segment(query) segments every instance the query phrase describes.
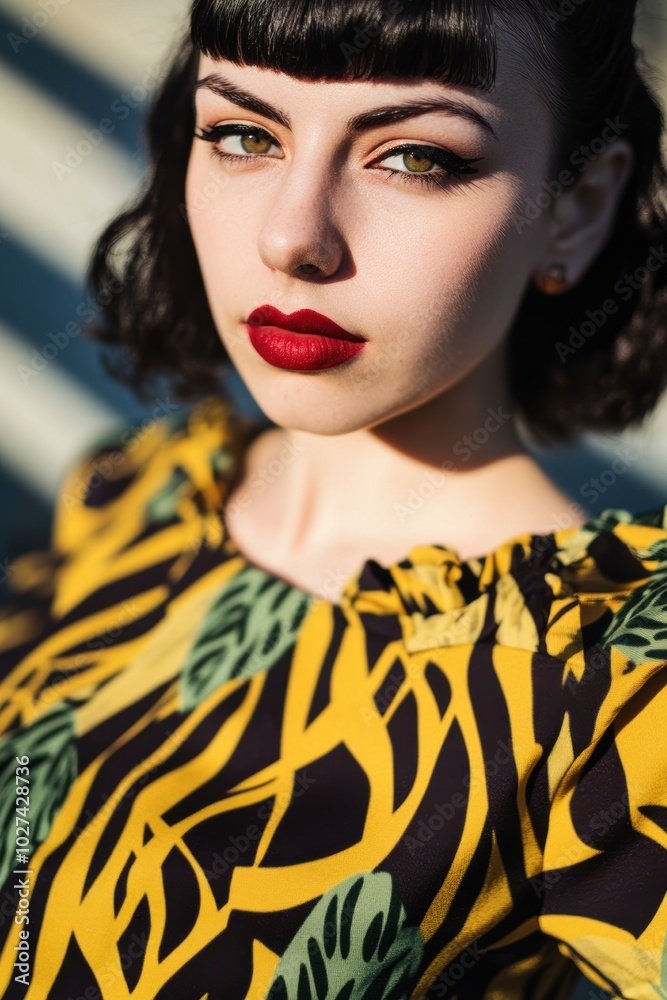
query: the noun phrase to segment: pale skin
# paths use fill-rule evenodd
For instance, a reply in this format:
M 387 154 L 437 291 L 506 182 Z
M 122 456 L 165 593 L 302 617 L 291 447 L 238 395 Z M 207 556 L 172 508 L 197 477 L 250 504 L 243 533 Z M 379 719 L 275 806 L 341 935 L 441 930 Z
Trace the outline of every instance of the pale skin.
M 616 139 L 540 217 L 519 232 L 514 219 L 549 174 L 549 153 L 554 124 L 512 41 L 504 37 L 495 89 L 490 93 L 428 80 L 307 81 L 269 70 L 200 57 L 199 81 L 214 73 L 288 116 L 288 126 L 202 86 L 196 92 L 197 131 L 230 122 L 258 126 L 258 136 L 227 135 L 214 144 L 194 138 L 185 189 L 190 225 L 215 325 L 235 368 L 264 413 L 276 424 L 251 441 L 241 475 L 226 502 L 228 531 L 246 558 L 313 594 L 337 601 L 345 582 L 370 558 L 391 566 L 419 545 L 442 544 L 466 559 L 480 557 L 523 532 L 548 533 L 564 523 L 574 529 L 591 517 L 551 482 L 527 450 L 517 430 L 503 363 L 507 335 L 529 282 L 556 260 L 566 265 L 569 285 L 580 282 L 610 236 L 619 200 L 632 168 L 633 151 L 624 139 Z M 361 352 L 341 366 L 318 372 L 286 371 L 266 363 L 251 346 L 243 323 L 254 309 L 268 303 L 287 313 L 310 307 L 368 341 Z M 391 175 L 415 173 L 415 157 L 390 150 L 406 142 L 439 147 L 466 159 L 479 158 L 476 174 L 446 177 L 443 187 Z M 473 117 L 438 110 L 382 125 L 349 139 L 344 122 L 363 111 L 443 96 L 485 118 L 495 134 Z M 488 441 L 466 453 L 463 441 L 486 427 Z M 213 158 L 212 147 L 246 158 L 235 162 Z M 406 507 L 414 494 L 431 494 L 415 510 Z M 435 491 L 419 489 L 436 474 Z M 318 266 L 312 275 L 298 269 L 304 263 Z

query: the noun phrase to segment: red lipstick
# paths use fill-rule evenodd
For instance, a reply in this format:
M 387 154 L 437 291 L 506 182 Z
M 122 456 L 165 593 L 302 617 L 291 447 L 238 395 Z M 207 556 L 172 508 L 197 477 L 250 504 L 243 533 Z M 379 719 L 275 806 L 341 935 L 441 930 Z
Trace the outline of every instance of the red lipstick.
M 342 363 L 361 351 L 366 340 L 347 331 L 327 317 L 308 309 L 303 309 L 288 315 L 270 305 L 263 305 L 252 312 L 248 318 L 246 325 L 251 343 L 260 356 L 275 367 L 299 371 L 322 370 Z

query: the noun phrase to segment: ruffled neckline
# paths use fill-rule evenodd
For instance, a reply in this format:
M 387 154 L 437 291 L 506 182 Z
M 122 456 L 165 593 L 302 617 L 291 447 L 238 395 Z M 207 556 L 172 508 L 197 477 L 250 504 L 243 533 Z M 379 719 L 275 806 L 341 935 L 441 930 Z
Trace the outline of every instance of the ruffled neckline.
M 240 474 L 243 457 L 251 441 L 273 424 L 239 416 L 228 399 L 213 396 L 200 402 L 189 415 L 190 430 L 195 436 L 203 434 L 209 444 L 209 467 L 213 477 L 206 484 L 199 476 L 201 493 L 212 501 L 219 522 L 221 548 L 228 556 L 240 558 L 244 566 L 288 586 L 314 601 L 319 599 L 336 608 L 354 607 L 359 614 L 425 616 L 454 612 L 468 606 L 511 577 L 520 584 L 524 602 L 531 594 L 546 608 L 554 599 L 576 594 L 580 598 L 601 599 L 606 595 L 628 592 L 637 581 L 649 577 L 667 558 L 667 505 L 635 513 L 623 508 L 608 508 L 579 527 L 564 528 L 541 534 L 521 533 L 512 536 L 481 557 L 462 559 L 456 548 L 440 543 L 413 545 L 403 558 L 386 566 L 370 557 L 346 579 L 337 602 L 310 593 L 246 558 L 232 538 L 225 523 L 226 498 Z

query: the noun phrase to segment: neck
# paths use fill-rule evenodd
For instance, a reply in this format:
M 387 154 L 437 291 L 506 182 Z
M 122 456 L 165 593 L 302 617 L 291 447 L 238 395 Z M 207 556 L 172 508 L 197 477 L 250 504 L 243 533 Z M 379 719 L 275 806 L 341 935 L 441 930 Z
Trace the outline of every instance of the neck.
M 351 547 L 401 555 L 410 545 L 436 543 L 457 547 L 463 556 L 479 554 L 522 531 L 548 531 L 560 521 L 570 500 L 546 477 L 527 450 L 517 430 L 515 415 L 504 380 L 501 349 L 488 356 L 472 373 L 441 395 L 379 425 L 332 437 L 297 429 L 275 428 L 259 438 L 248 459 L 246 480 L 268 482 L 258 520 L 270 521 L 274 547 L 287 555 Z

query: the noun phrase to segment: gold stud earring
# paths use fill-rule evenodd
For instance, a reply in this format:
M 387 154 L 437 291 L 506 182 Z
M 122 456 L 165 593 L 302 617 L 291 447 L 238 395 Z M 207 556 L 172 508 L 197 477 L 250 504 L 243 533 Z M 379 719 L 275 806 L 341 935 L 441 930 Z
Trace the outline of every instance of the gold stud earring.
M 560 294 L 566 290 L 567 286 L 567 269 L 565 265 L 561 263 L 553 263 L 543 272 L 539 272 L 536 281 L 538 286 L 543 293 L 549 295 Z

